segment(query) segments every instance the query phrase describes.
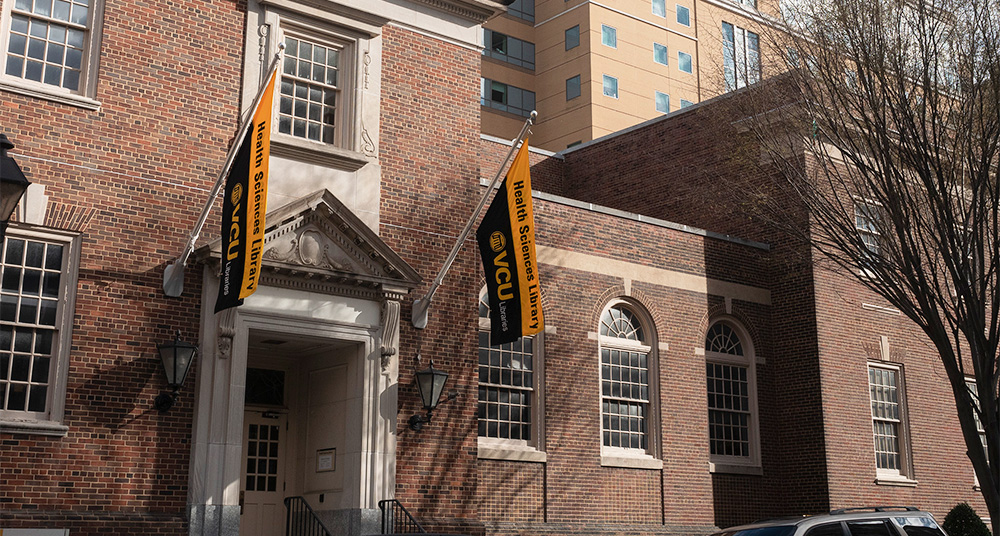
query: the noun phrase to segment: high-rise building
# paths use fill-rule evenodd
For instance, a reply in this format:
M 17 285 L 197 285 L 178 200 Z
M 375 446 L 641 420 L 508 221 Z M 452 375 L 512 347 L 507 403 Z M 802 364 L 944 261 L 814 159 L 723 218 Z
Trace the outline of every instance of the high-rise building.
M 608 1 L 580 0 L 518 0 L 483 26 L 482 105 L 482 133 L 506 139 L 513 137 L 532 108 L 540 113 L 533 131 L 533 145 L 553 152 L 606 135 L 754 82 L 761 76 L 761 35 L 781 17 L 777 0 L 630 0 Z

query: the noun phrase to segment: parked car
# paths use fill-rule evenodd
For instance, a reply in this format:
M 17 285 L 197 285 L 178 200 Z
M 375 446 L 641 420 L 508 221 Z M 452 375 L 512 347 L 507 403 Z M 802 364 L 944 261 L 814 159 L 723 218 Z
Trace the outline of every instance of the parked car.
M 911 507 L 878 506 L 880 507 L 851 508 L 835 510 L 827 514 L 800 517 L 765 520 L 746 525 L 731 527 L 717 533 L 712 536 L 947 536 L 930 513 Z

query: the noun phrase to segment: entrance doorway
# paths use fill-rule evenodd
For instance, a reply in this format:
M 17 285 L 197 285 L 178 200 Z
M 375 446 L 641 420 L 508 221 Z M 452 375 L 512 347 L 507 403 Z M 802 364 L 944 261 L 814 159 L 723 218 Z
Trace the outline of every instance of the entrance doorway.
M 253 536 L 282 536 L 285 532 L 285 508 L 283 502 L 289 488 L 288 477 L 293 474 L 287 463 L 292 435 L 289 430 L 289 415 L 286 400 L 286 371 L 277 367 L 257 368 L 253 364 L 247 369 L 242 444 L 242 467 L 240 487 L 241 525 L 240 535 Z
M 285 460 L 288 440 L 287 415 L 274 412 L 246 411 L 244 418 L 244 469 L 241 481 L 241 535 L 252 536 L 279 536 L 285 533 L 285 515 L 283 501 L 287 484 L 285 480 Z

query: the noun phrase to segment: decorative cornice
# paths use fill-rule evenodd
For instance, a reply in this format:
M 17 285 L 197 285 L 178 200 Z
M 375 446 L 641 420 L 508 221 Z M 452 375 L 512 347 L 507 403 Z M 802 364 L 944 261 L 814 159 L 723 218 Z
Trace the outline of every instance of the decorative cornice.
M 506 8 L 502 4 L 486 0 L 412 0 L 416 3 L 427 5 L 438 10 L 465 18 L 480 23 L 484 22 L 489 18 L 496 14 L 505 12 Z

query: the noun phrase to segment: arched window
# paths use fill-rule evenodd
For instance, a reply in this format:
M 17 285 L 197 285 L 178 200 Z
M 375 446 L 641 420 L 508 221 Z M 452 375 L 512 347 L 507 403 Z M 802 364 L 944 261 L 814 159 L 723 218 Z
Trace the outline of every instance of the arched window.
M 710 456 L 713 467 L 717 472 L 728 472 L 727 467 L 760 467 L 756 390 L 756 374 L 755 361 L 749 339 L 738 325 L 728 320 L 720 320 L 711 325 L 706 335 L 705 344 Z
M 620 301 L 611 304 L 601 315 L 599 330 L 601 377 L 602 443 L 604 451 L 623 449 L 633 452 L 652 455 L 655 438 L 652 416 L 655 387 L 655 368 L 651 352 L 653 347 L 650 330 L 646 328 L 637 311 L 631 304 Z
M 491 345 L 489 307 L 486 301 L 485 286 L 479 300 L 479 334 L 478 351 L 479 373 L 478 406 L 478 432 L 481 447 L 486 443 L 491 448 L 527 447 L 540 448 L 541 416 L 540 406 L 541 364 L 541 336 L 523 337 L 514 342 L 495 346 Z

